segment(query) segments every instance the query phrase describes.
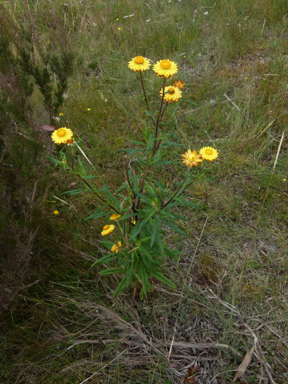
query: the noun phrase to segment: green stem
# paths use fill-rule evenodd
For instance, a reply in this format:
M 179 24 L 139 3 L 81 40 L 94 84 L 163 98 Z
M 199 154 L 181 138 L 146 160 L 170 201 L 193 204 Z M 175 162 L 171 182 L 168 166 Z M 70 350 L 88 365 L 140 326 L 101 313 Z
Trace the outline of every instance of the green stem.
M 186 177 L 178 189 L 172 196 L 165 204 L 162 203 L 161 209 L 165 208 L 175 197 L 181 189 L 186 182 L 190 174 L 190 168 L 187 173 Z
M 104 199 L 91 187 L 89 183 L 78 174 L 77 175 L 88 187 L 99 199 L 114 211 L 119 214 L 121 213 L 116 209 L 116 208 L 111 205 Z
M 151 114 L 150 110 L 147 97 L 146 94 L 145 88 L 143 80 L 142 72 L 140 70 L 139 74 L 140 72 L 140 78 L 143 91 L 146 104 L 147 108 L 147 109 Z M 150 115 L 150 117 L 154 126 L 156 126 L 155 123 L 155 122 L 154 118 Z
M 160 107 L 156 124 L 155 135 L 155 139 L 157 139 L 158 135 L 158 131 L 161 115 L 162 117 L 162 108 L 164 100 L 165 92 L 166 77 L 165 79 L 164 77 L 163 84 L 162 95 Z M 156 140 L 154 143 L 154 147 L 153 156 L 155 155 L 156 151 Z

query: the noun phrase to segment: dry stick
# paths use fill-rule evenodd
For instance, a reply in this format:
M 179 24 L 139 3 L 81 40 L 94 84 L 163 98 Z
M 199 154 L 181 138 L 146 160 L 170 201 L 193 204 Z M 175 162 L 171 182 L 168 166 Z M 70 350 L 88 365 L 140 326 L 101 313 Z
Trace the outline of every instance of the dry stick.
M 208 220 L 208 217 L 207 217 L 202 229 L 198 242 L 195 249 L 193 257 L 192 256 L 191 262 L 187 271 L 186 277 L 185 278 L 185 282 L 190 272 L 199 246 Z M 172 349 L 174 342 L 175 337 L 176 329 L 177 324 L 179 315 L 180 307 L 182 300 L 181 298 L 179 301 L 176 317 L 176 321 L 175 322 L 173 335 L 169 351 L 168 358 L 168 362 L 169 360 L 171 355 Z M 185 284 L 184 283 L 180 294 L 182 296 L 185 286 Z
M 261 32 L 261 38 L 264 30 L 264 29 L 266 21 L 266 18 L 264 18 L 264 20 Z
M 231 98 L 228 97 L 230 96 L 227 96 L 224 92 L 224 96 L 237 108 L 239 112 L 241 112 L 240 108 L 235 104 Z
M 279 143 L 277 152 L 275 160 L 272 171 L 268 185 L 266 189 L 262 205 L 260 213 L 261 213 L 264 207 L 264 205 L 267 195 L 267 193 L 269 189 L 272 178 L 277 164 L 281 148 L 284 138 L 284 132 L 283 132 Z
M 258 339 L 256 335 L 250 327 L 245 323 L 244 318 L 238 309 L 230 304 L 221 300 L 210 288 L 209 290 L 213 296 L 212 298 L 216 299 L 218 302 L 227 308 L 239 317 L 243 323 L 243 324 L 249 331 L 253 337 L 254 341 L 255 349 L 257 353 L 257 357 L 260 363 L 261 367 L 263 362 L 266 372 L 270 379 L 272 384 L 276 384 L 271 374 L 270 369 L 267 362 L 262 350 Z
M 107 364 L 104 366 L 99 370 L 94 373 L 89 377 L 83 381 L 82 381 L 78 384 L 83 384 L 92 378 L 97 374 L 107 367 L 116 360 L 125 352 L 128 350 L 126 349 L 120 353 L 113 359 Z

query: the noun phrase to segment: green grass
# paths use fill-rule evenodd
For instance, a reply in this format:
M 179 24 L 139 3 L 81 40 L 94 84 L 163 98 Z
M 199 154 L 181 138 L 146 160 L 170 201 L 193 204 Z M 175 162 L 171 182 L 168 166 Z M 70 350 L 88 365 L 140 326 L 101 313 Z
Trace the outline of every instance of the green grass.
M 269 382 L 267 370 L 276 383 L 287 383 L 288 372 L 287 331 L 287 223 L 288 165 L 286 137 L 283 143 L 274 173 L 272 171 L 281 135 L 287 132 L 287 1 L 254 0 L 232 1 L 197 0 L 193 2 L 163 1 L 53 1 L 53 8 L 48 1 L 28 2 L 29 10 L 22 1 L 2 2 L 0 11 L 7 12 L 20 25 L 28 26 L 30 13 L 42 49 L 57 52 L 68 45 L 75 54 L 75 66 L 57 124 L 71 128 L 82 141 L 82 148 L 95 166 L 99 178 L 94 182 L 101 187 L 104 176 L 115 190 L 123 181 L 123 156 L 116 151 L 128 147 L 130 139 L 137 140 L 147 120 L 138 75 L 128 70 L 128 61 L 140 53 L 153 61 L 168 58 L 178 63 L 179 75 L 174 78 L 187 82 L 181 105 L 169 128 L 184 146 L 170 151 L 168 157 L 179 159 L 184 150 L 212 146 L 219 150 L 219 158 L 207 166 L 206 180 L 199 181 L 186 192 L 188 198 L 202 205 L 202 209 L 179 210 L 188 220 L 178 225 L 188 234 L 185 238 L 165 228 L 167 244 L 182 251 L 178 262 L 167 260 L 162 272 L 177 286 L 175 290 L 167 289 L 155 280 L 147 298 L 141 301 L 138 294 L 134 300 L 132 288 L 113 299 L 113 293 L 119 282 L 116 276 L 99 276 L 100 269 L 90 267 L 105 251 L 99 243 L 102 220 L 84 221 L 97 207 L 96 199 L 87 194 L 73 196 L 61 195 L 64 191 L 81 187 L 71 175 L 54 168 L 46 156 L 58 157 L 58 148 L 51 146 L 49 132 L 43 132 L 40 145 L 32 128 L 1 105 L 0 169 L 1 177 L 0 189 L 3 203 L 0 242 L 3 255 L 1 262 L 1 333 L 0 384 L 81 383 L 91 377 L 86 383 L 185 383 L 189 365 L 197 366 L 194 383 L 231 383 L 247 351 L 251 350 L 256 334 L 263 356 L 255 353 L 240 383 L 259 383 L 262 365 L 265 382 Z M 30 100 L 33 117 L 38 125 L 49 125 L 49 117 L 39 90 L 35 88 Z M 160 81 L 151 71 L 145 75 L 148 96 L 157 106 Z M 185 173 L 181 164 L 169 167 L 160 177 L 181 181 Z M 174 344 L 168 360 L 172 339 Z M 59 215 L 52 215 L 57 208 Z

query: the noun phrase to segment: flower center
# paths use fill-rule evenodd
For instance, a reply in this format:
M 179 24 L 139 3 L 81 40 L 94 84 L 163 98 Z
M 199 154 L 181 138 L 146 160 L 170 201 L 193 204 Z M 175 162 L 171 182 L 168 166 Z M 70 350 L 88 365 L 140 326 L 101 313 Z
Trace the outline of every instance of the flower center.
M 109 229 L 109 225 L 105 225 L 103 229 L 104 230 L 105 230 Z
M 188 159 L 190 162 L 194 162 L 195 161 L 195 157 L 193 153 L 192 152 L 189 156 L 188 154 Z
M 171 63 L 170 60 L 162 60 L 160 63 L 160 67 L 163 69 L 168 69 L 171 67 Z
M 212 155 L 213 154 L 213 150 L 211 149 L 206 149 L 205 152 L 207 155 Z
M 144 58 L 141 56 L 137 56 L 134 60 L 135 63 L 138 64 L 143 64 L 144 62 Z
M 57 136 L 62 137 L 64 137 L 66 134 L 66 130 L 62 128 L 58 129 L 56 132 Z
M 169 87 L 168 91 L 170 94 L 174 94 L 175 93 L 175 89 L 173 87 Z

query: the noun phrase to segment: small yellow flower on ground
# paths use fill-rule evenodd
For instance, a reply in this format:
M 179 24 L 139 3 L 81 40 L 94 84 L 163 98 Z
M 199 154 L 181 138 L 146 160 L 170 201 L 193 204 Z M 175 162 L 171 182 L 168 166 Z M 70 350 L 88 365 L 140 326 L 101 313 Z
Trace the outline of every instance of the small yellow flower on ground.
M 116 220 L 122 216 L 119 214 L 112 214 L 112 216 L 108 219 L 112 221 Z
M 185 83 L 186 85 L 185 81 L 184 84 L 180 79 L 177 83 L 177 81 L 174 82 L 174 86 L 180 89 L 184 89 L 185 87 Z
M 117 253 L 120 252 L 120 248 L 123 247 L 121 243 L 121 241 L 119 241 L 118 244 L 114 244 L 111 249 L 111 250 L 113 253 Z
M 52 140 L 57 144 L 65 143 L 73 137 L 73 133 L 71 129 L 64 127 L 63 127 L 54 131 L 51 136 Z
M 160 60 L 153 66 L 153 70 L 156 74 L 158 76 L 162 76 L 163 78 L 167 78 L 174 75 L 178 70 L 177 64 L 175 62 L 168 60 Z
M 59 211 L 55 210 L 54 213 L 56 215 L 60 214 L 59 213 Z
M 121 27 L 118 27 L 118 30 L 121 30 Z
M 141 56 L 136 56 L 138 57 L 134 57 L 128 64 L 128 66 L 132 71 L 136 71 L 136 72 L 140 71 L 140 72 L 148 70 L 150 66 L 151 65 L 149 60 Z
M 115 226 L 113 225 L 105 225 L 103 228 L 103 229 L 101 233 L 102 236 L 105 236 L 113 232 L 115 228 Z
M 202 155 L 203 159 L 210 161 L 211 161 L 215 160 L 218 156 L 218 154 L 217 150 L 211 147 L 202 147 L 199 153 Z
M 192 152 L 189 148 L 188 151 L 184 154 L 180 155 L 183 156 L 183 163 L 184 163 L 188 166 L 192 167 L 193 166 L 198 166 L 203 160 L 201 154 L 197 154 L 197 151 L 195 150 Z
M 59 113 L 59 116 L 63 116 L 63 113 Z
M 284 177 L 283 181 L 286 182 L 286 179 Z
M 182 93 L 180 89 L 177 87 L 171 86 L 167 86 L 169 87 L 165 87 L 164 101 L 167 102 L 171 103 L 177 101 L 182 97 Z M 163 94 L 163 90 L 161 90 L 160 92 L 161 98 Z
M 87 111 L 90 111 L 90 108 L 87 108 Z

